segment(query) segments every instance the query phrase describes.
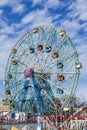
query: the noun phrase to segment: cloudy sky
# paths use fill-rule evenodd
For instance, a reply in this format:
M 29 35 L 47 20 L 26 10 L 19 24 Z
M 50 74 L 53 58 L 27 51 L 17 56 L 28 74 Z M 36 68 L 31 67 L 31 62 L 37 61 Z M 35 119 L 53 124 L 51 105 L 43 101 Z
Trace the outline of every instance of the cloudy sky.
M 0 98 L 4 98 L 5 97 L 4 90 L 4 85 L 3 85 L 5 69 L 8 58 L 11 51 L 11 50 L 15 44 L 20 38 L 22 36 L 28 31 L 33 28 L 39 25 L 52 25 L 56 27 L 57 28 L 66 30 L 67 33 L 71 39 L 79 54 L 79 58 L 81 63 L 83 64 L 83 69 L 82 67 L 76 94 L 77 96 L 81 97 L 86 100 L 87 100 L 87 61 L 86 56 L 87 58 L 87 0 L 0 0 Z

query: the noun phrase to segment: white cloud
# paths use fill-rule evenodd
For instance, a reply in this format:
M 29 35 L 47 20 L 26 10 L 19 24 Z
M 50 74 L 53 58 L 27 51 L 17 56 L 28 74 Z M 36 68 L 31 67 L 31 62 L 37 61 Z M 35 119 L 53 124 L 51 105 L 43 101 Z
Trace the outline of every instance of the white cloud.
M 34 11 L 26 15 L 22 18 L 22 22 L 23 24 L 27 24 L 33 21 L 36 15 L 36 12 L 38 11 Z
M 45 3 L 45 7 L 49 8 L 53 9 L 51 8 L 55 9 L 59 7 L 59 2 L 60 4 L 59 0 L 47 0 Z
M 6 20 L 5 22 L 3 19 L 0 19 L 0 28 L 1 26 L 0 32 L 1 36 L 3 34 L 15 34 L 15 29 L 12 25 L 8 25 Z
M 0 42 L 1 42 L 7 38 L 7 36 L 5 35 L 0 35 Z
M 78 13 L 82 13 L 87 10 L 87 0 L 78 0 L 80 1 L 77 0 L 75 4 L 74 2 L 75 6 L 75 7 L 78 12 Z
M 79 19 L 84 21 L 87 20 L 87 12 L 83 12 L 79 17 Z
M 61 24 L 61 28 L 65 30 L 69 35 L 70 37 L 75 38 L 77 34 L 77 32 L 78 32 L 80 28 L 80 24 L 76 21 L 75 20 L 71 21 L 69 21 L 68 19 L 64 21 L 63 20 Z
M 19 1 L 21 0 L 16 1 L 10 0 L 0 0 L 0 6 L 2 7 L 3 6 L 7 6 L 5 5 L 12 7 L 12 13 L 19 13 L 19 14 L 23 13 L 26 9 L 25 10 L 25 5 L 21 3 L 22 1 L 23 0 Z
M 84 20 L 82 21 L 87 20 L 87 0 L 77 0 L 73 2 L 72 2 L 71 6 L 69 8 L 70 12 L 69 12 L 68 16 L 73 18 L 78 17 L 78 20 Z
M 6 26 L 6 27 L 1 29 L 0 32 L 1 33 L 10 34 L 14 34 L 14 31 L 12 27 L 10 26 Z
M 30 0 L 33 2 L 33 6 L 37 5 L 35 4 L 39 4 L 43 1 L 41 0 Z
M 87 31 L 87 27 L 85 27 L 84 31 Z
M 78 22 L 74 21 L 69 21 L 68 19 L 64 21 L 63 21 L 61 25 L 65 28 L 67 29 L 65 30 L 71 30 L 78 31 L 79 29 L 80 24 Z
M 23 4 L 18 3 L 16 4 L 15 2 L 15 5 L 12 5 L 12 13 L 20 13 L 20 14 L 24 12 L 25 12 L 26 8 L 25 10 L 25 5 Z
M 45 1 L 41 0 L 31 0 L 33 4 L 33 6 L 38 5 L 36 4 L 40 4 L 44 7 L 46 8 L 50 8 L 53 9 L 51 8 L 56 9 L 58 6 L 59 8 L 59 2 L 60 4 L 59 0 L 43 0 Z
M 0 19 L 0 26 L 1 28 L 5 28 L 7 25 L 7 24 L 4 20 Z
M 16 4 L 22 2 L 20 0 L 16 1 L 10 0 L 0 0 L 0 6 L 4 6 L 9 5 L 7 6 L 12 6 Z
M 4 10 L 0 9 L 0 15 L 2 15 L 3 11 Z
M 8 0 L 0 0 L 0 6 L 7 5 L 8 4 Z
M 33 25 L 38 25 L 41 24 L 39 25 L 48 24 L 52 24 L 52 18 L 53 17 L 49 16 L 48 10 L 47 9 L 41 10 L 38 9 L 38 10 L 33 11 L 30 13 L 26 15 L 22 18 L 22 23 L 25 24 L 29 24 L 29 23 Z

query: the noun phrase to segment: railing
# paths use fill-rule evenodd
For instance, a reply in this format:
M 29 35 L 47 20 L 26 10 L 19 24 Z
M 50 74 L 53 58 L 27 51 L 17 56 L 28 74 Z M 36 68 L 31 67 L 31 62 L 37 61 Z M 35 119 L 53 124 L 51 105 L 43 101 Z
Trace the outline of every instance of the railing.
M 35 124 L 39 122 L 37 121 L 41 122 L 45 123 L 44 122 L 51 128 L 53 129 L 51 130 L 67 130 L 65 129 L 69 130 L 67 129 L 71 130 L 71 129 L 73 125 L 74 130 L 75 130 L 80 130 L 76 128 L 76 129 L 75 128 L 75 126 L 77 127 L 78 124 L 80 128 L 82 124 L 84 128 L 87 124 L 87 106 L 84 106 L 82 107 L 76 112 L 72 115 L 68 117 L 68 116 L 61 115 L 57 114 L 49 114 L 43 115 L 37 117 L 33 116 L 31 116 L 28 118 L 20 118 L 16 119 L 12 118 L 8 118 L 8 115 L 11 113 L 9 113 L 5 115 L 0 117 L 0 124 L 6 125 L 7 124 L 21 124 L 30 123 L 30 124 L 34 123 Z M 39 119 L 37 118 L 39 117 Z
M 74 113 L 73 115 L 70 116 L 65 122 L 62 123 L 60 127 L 58 127 L 58 130 L 68 130 L 68 129 L 71 130 L 71 128 L 73 124 L 74 130 L 79 130 L 80 127 L 81 127 L 81 125 L 82 125 L 82 127 L 86 127 L 87 126 L 87 106 L 84 106 L 80 108 L 77 112 Z M 76 129 L 75 129 L 76 126 Z M 83 113 L 85 113 L 83 114 Z M 82 125 L 83 124 L 83 125 Z

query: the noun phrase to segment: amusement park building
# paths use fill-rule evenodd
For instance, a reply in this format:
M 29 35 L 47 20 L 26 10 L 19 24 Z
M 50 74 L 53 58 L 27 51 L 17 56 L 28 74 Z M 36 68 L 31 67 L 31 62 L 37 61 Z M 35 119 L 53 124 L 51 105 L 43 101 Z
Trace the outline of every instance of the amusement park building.
M 9 112 L 11 110 L 10 103 L 8 100 L 9 99 L 3 99 L 0 103 L 0 112 Z

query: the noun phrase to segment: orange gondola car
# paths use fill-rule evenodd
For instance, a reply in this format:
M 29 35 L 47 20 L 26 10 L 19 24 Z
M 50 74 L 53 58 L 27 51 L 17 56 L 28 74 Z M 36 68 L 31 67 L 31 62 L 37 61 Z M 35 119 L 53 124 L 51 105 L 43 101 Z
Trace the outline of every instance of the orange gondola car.
M 52 55 L 53 58 L 58 58 L 59 56 L 57 52 L 54 52 Z
M 62 81 L 66 78 L 62 75 L 58 76 L 58 81 Z
M 17 65 L 17 61 L 15 59 L 12 63 L 13 65 Z
M 38 51 L 42 51 L 43 49 L 43 45 L 38 45 L 37 48 Z
M 6 90 L 5 93 L 6 95 L 10 95 L 10 90 Z

